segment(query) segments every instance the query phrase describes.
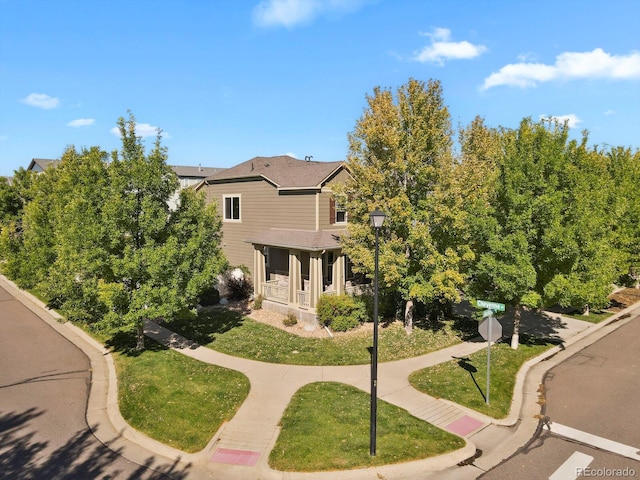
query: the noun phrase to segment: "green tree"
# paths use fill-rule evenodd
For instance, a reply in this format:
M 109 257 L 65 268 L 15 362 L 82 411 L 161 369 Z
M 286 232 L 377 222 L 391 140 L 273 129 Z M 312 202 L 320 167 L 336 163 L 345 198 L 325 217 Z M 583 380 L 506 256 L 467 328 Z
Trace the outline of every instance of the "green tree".
M 427 83 L 411 79 L 397 90 L 395 98 L 391 90 L 376 87 L 372 96 L 367 95 L 368 106 L 349 136 L 349 151 L 347 163 L 352 178 L 337 192 L 345 203 L 349 215 L 348 236 L 342 239 L 344 249 L 354 263 L 356 270 L 371 275 L 374 269 L 374 231 L 369 225 L 369 212 L 379 207 L 387 214 L 381 238 L 380 253 L 381 286 L 399 291 L 405 305 L 404 321 L 407 332 L 412 332 L 414 302 L 439 303 L 459 301 L 459 289 L 465 280 L 460 267 L 471 253 L 467 245 L 449 245 L 437 241 L 448 237 L 442 229 L 438 230 L 439 221 L 438 214 L 445 216 L 450 212 L 436 211 L 433 207 L 445 196 L 440 182 L 452 172 L 452 134 L 449 112 L 443 101 L 441 84 L 433 79 Z
M 621 274 L 628 274 L 635 282 L 636 288 L 640 288 L 640 149 L 633 152 L 628 148 L 617 147 L 611 149 L 606 153 L 610 175 L 612 180 L 611 194 L 612 198 L 608 208 L 608 213 L 611 220 L 611 229 L 614 239 L 614 243 L 620 254 L 620 261 L 619 270 Z
M 70 320 L 91 323 L 98 321 L 106 310 L 98 299 L 97 281 L 104 276 L 107 267 L 105 246 L 106 234 L 102 219 L 102 209 L 107 197 L 108 176 L 106 163 L 107 153 L 95 147 L 78 151 L 72 145 L 63 154 L 60 161 L 55 167 L 56 176 L 51 189 L 50 214 L 51 236 L 54 241 L 55 256 L 49 267 L 47 276 L 42 283 L 42 288 L 51 305 L 60 309 L 62 314 Z
M 16 191 L 9 183 L 6 177 L 0 177 L 0 222 L 4 224 L 10 220 L 17 218 L 22 208 L 22 204 Z
M 496 194 L 494 198 L 492 230 L 478 247 L 478 261 L 473 270 L 468 289 L 473 296 L 510 304 L 515 308 L 512 348 L 517 348 L 519 343 L 519 329 L 522 306 L 539 307 L 541 301 L 540 288 L 541 240 L 547 227 L 558 222 L 562 206 L 562 197 L 558 192 L 565 146 L 569 127 L 555 124 L 547 128 L 543 122 L 535 124 L 529 119 L 524 119 L 517 130 L 502 130 L 500 156 L 497 162 L 499 171 L 495 186 Z
M 131 114 L 128 121 L 119 118 L 118 125 L 122 139 L 121 152 L 113 152 L 109 173 L 109 190 L 103 211 L 103 219 L 108 238 L 108 272 L 98 286 L 101 298 L 109 308 L 104 323 L 115 330 L 135 329 L 138 349 L 144 349 L 143 327 L 146 319 L 167 318 L 194 304 L 204 287 L 211 284 L 226 264 L 220 250 L 220 221 L 213 207 L 205 208 L 203 198 L 191 192 L 183 192 L 180 197 L 180 204 L 175 212 L 170 212 L 167 202 L 178 186 L 177 177 L 166 163 L 167 155 L 159 132 L 152 150 L 147 156 L 141 140 L 135 133 L 135 118 Z
M 23 203 L 18 192 L 17 184 L 19 180 L 10 185 L 5 177 L 0 177 L 0 258 L 3 272 L 12 277 L 18 266 L 16 261 L 16 257 L 21 247 L 21 231 Z
M 24 206 L 19 218 L 7 229 L 3 233 L 3 251 L 7 256 L 3 269 L 21 288 L 32 288 L 44 281 L 47 277 L 49 266 L 55 259 L 55 243 L 52 233 L 53 229 L 51 216 L 53 196 L 53 186 L 58 173 L 52 168 L 38 174 L 28 173 L 22 169 L 17 176 L 16 190 Z
M 541 262 L 542 289 L 546 303 L 557 303 L 563 306 L 573 306 L 582 308 L 585 315 L 589 314 L 590 308 L 602 308 L 608 304 L 608 296 L 620 272 L 620 251 L 615 245 L 615 236 L 612 227 L 613 216 L 609 206 L 616 203 L 617 190 L 609 172 L 608 157 L 595 149 L 587 147 L 588 137 L 585 131 L 581 142 L 572 141 L 568 143 L 563 160 L 563 180 L 558 188 L 563 200 L 564 208 L 558 222 L 550 224 L 542 238 L 541 250 L 544 258 Z

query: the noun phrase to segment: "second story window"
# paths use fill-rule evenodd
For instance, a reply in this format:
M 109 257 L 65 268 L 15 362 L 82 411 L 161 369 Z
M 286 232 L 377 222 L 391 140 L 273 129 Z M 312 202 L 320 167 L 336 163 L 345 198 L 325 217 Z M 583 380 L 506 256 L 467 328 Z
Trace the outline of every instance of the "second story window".
M 347 223 L 347 214 L 346 207 L 335 201 L 332 197 L 330 200 L 330 224 L 341 223 Z
M 241 221 L 240 210 L 240 203 L 241 199 L 240 195 L 223 195 L 224 211 L 224 221 L 234 221 L 238 222 Z

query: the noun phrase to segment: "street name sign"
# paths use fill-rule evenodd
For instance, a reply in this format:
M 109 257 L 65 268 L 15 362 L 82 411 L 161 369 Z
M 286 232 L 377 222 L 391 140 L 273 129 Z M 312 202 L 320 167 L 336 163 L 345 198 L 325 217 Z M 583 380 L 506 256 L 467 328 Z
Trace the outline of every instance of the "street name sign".
M 477 306 L 483 308 L 490 309 L 496 311 L 505 311 L 505 304 L 481 300 L 477 300 Z

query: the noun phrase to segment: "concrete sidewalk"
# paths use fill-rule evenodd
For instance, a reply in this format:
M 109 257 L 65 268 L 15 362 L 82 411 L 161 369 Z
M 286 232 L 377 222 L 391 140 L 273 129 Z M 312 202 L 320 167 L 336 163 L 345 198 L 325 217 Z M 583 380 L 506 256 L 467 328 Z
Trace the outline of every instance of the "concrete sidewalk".
M 69 322 L 61 324 L 57 315 L 32 296 L 20 290 L 4 277 L 0 276 L 0 285 L 84 350 L 92 362 L 92 382 L 86 419 L 96 435 L 106 445 L 120 449 L 127 459 L 146 465 L 175 465 L 187 471 L 190 479 L 297 480 L 336 478 L 336 472 L 297 473 L 275 471 L 268 466 L 268 456 L 276 441 L 280 430 L 278 423 L 291 398 L 300 387 L 311 382 L 331 381 L 349 384 L 368 392 L 370 384 L 370 365 L 321 367 L 271 364 L 226 355 L 196 344 L 152 322 L 146 323 L 146 335 L 192 358 L 242 372 L 249 378 L 251 385 L 249 395 L 232 420 L 222 426 L 204 450 L 196 454 L 187 454 L 153 440 L 129 426 L 120 415 L 117 399 L 117 381 L 112 358 L 106 349 Z M 598 325 L 553 314 L 546 315 L 549 324 L 542 326 L 547 335 L 562 341 L 561 345 L 530 361 L 519 372 L 510 414 L 506 419 L 498 421 L 445 400 L 437 399 L 421 393 L 411 387 L 407 378 L 413 371 L 447 361 L 454 357 L 464 357 L 486 347 L 486 342 L 466 342 L 429 354 L 404 360 L 378 364 L 378 397 L 405 409 L 413 415 L 464 438 L 467 446 L 455 452 L 428 459 L 379 467 L 339 472 L 340 479 L 413 479 L 428 472 L 431 478 L 473 478 L 505 459 L 531 438 L 538 424 L 535 416 L 540 413 L 537 390 L 544 373 L 564 358 L 630 320 L 618 320 L 638 305 L 627 308 Z M 540 319 L 530 320 L 523 318 L 522 331 L 540 331 Z M 454 467 L 458 464 L 475 456 L 478 449 L 484 452 L 480 458 L 475 458 L 473 467 Z

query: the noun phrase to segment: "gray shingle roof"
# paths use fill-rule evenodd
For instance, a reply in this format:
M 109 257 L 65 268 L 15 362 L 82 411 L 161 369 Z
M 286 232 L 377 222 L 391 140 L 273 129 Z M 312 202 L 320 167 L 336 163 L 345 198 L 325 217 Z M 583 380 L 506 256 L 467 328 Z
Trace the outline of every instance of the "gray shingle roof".
M 209 177 L 204 182 L 209 183 L 218 183 L 230 180 L 257 178 L 263 178 L 280 188 L 306 188 L 321 187 L 322 183 L 326 180 L 345 163 L 341 161 L 331 162 L 320 162 L 300 160 L 284 155 L 271 157 L 255 157 L 240 164 Z
M 33 158 L 26 170 L 44 171 L 50 166 L 55 165 L 60 160 Z
M 180 177 L 184 177 L 199 178 L 203 179 L 216 174 L 225 169 L 222 168 L 210 167 L 192 166 L 171 166 L 174 172 Z
M 340 248 L 339 237 L 347 232 L 344 230 L 333 230 L 311 231 L 272 228 L 258 233 L 244 241 L 248 243 L 278 247 L 298 249 L 309 251 L 321 251 L 327 249 L 335 249 Z

